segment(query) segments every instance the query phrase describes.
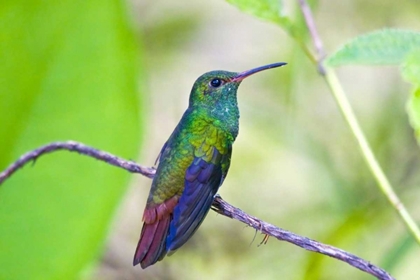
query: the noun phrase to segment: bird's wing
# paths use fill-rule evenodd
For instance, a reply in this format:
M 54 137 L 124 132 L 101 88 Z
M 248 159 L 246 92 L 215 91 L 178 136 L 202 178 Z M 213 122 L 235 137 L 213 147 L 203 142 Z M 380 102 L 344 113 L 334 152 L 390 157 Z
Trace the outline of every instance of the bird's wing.
M 166 249 L 169 254 L 177 249 L 185 243 L 195 232 L 205 217 L 209 210 L 213 201 L 215 195 L 227 172 L 228 165 L 230 161 L 230 148 L 226 150 L 223 155 L 216 147 L 203 144 L 200 148 L 196 150 L 194 159 L 186 171 L 184 189 L 173 212 L 172 220 L 170 223 L 169 233 L 166 243 Z

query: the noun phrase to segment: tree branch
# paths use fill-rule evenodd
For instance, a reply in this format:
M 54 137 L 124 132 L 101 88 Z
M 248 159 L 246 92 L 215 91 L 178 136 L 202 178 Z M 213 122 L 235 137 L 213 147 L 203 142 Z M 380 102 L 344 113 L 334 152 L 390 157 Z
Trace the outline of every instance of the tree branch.
M 239 221 L 246 224 L 251 227 L 262 232 L 264 234 L 274 237 L 279 240 L 288 242 L 307 250 L 319 253 L 340 260 L 349 264 L 380 279 L 394 279 L 387 272 L 363 259 L 340 249 L 324 244 L 277 227 L 248 214 L 224 201 L 218 194 L 213 203 L 213 210 L 225 216 Z
M 347 263 L 352 266 L 372 275 L 381 280 L 389 280 L 394 278 L 384 270 L 372 264 L 365 260 L 342 250 L 298 235 L 288 231 L 284 230 L 248 214 L 224 201 L 218 194 L 213 202 L 212 209 L 216 212 L 222 215 L 239 221 L 246 224 L 251 227 L 277 239 L 291 243 L 304 249 L 326 255 Z M 138 173 L 152 179 L 155 173 L 155 168 L 141 166 L 132 161 L 128 161 L 106 152 L 102 151 L 96 149 L 74 141 L 68 141 L 66 142 L 54 142 L 29 152 L 23 155 L 16 161 L 0 173 L 0 185 L 18 170 L 26 164 L 32 161 L 36 161 L 38 157 L 44 154 L 60 150 L 65 150 L 89 156 L 126 170 L 133 173 Z
M 40 155 L 60 150 L 66 150 L 89 156 L 126 170 L 133 173 L 139 173 L 149 178 L 153 178 L 156 169 L 149 167 L 144 167 L 139 165 L 134 162 L 125 160 L 109 153 L 102 151 L 96 149 L 74 141 L 68 141 L 64 142 L 54 142 L 46 145 L 22 155 L 18 160 L 13 163 L 2 172 L 0 174 L 0 185 L 9 177 L 20 168 L 24 166 L 27 163 L 31 161 L 35 162 Z

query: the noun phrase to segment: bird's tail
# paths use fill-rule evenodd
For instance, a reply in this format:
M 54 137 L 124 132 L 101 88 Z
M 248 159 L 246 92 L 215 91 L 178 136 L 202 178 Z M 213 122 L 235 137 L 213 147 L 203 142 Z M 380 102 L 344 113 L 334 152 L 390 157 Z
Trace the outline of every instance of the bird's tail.
M 140 264 L 143 269 L 155 263 L 163 258 L 166 254 L 166 238 L 168 234 L 169 227 L 170 221 L 170 215 L 169 215 L 159 220 L 152 224 L 144 223 L 139 241 L 136 250 L 133 262 L 133 266 L 134 265 Z
M 169 231 L 169 227 L 172 217 L 172 213 L 178 201 L 178 196 L 175 196 L 158 205 L 146 206 L 143 218 L 144 223 L 134 257 L 133 264 L 134 266 L 140 263 L 140 264 L 143 269 L 163 259 L 167 252 L 166 245 L 166 241 Z

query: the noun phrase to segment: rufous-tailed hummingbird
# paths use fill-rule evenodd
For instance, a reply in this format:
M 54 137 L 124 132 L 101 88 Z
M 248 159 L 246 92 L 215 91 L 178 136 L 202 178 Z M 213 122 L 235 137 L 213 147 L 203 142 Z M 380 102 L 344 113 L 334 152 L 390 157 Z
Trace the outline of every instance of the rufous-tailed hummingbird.
M 139 264 L 145 268 L 163 259 L 166 254 L 171 254 L 185 243 L 195 232 L 203 221 L 211 206 L 215 195 L 227 174 L 230 164 L 233 143 L 238 134 L 239 124 L 239 111 L 237 101 L 237 90 L 243 79 L 253 74 L 264 70 L 282 66 L 287 63 L 275 63 L 239 73 L 224 71 L 212 71 L 204 74 L 197 79 L 193 86 L 190 95 L 188 108 L 183 115 L 181 120 L 163 147 L 158 158 L 159 162 L 152 184 L 143 216 L 143 226 L 133 262 L 133 266 Z

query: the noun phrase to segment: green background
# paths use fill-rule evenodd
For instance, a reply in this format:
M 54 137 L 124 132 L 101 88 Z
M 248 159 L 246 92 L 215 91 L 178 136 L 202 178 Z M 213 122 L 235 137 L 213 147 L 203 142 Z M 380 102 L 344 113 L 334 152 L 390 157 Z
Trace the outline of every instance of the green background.
M 386 269 L 397 279 L 418 279 L 420 249 L 377 186 L 360 153 L 359 148 L 324 82 L 297 43 L 288 34 L 298 37 L 312 49 L 296 1 L 263 1 L 261 6 L 249 8 L 256 1 L 168 1 L 136 0 L 128 1 L 3 1 L 0 8 L 0 171 L 23 153 L 53 141 L 76 140 L 150 167 L 186 108 L 190 89 L 196 78 L 205 72 L 218 69 L 241 71 L 273 62 L 286 61 L 288 66 L 258 74 L 244 81 L 239 88 L 240 132 L 234 146 L 231 168 L 220 193 L 224 199 L 250 214 L 288 230 L 343 249 Z M 266 245 L 258 246 L 263 237 L 244 225 L 211 212 L 193 238 L 174 255 L 145 270 L 132 266 L 132 259 L 141 227 L 141 219 L 151 180 L 83 156 L 63 151 L 44 156 L 20 170 L 0 187 L 0 279 L 373 279 L 345 263 L 270 238 Z M 420 31 L 418 16 L 420 3 L 408 0 L 397 1 L 387 0 L 362 1 L 345 0 L 341 1 L 311 1 L 316 23 L 328 55 L 335 54 L 336 65 L 366 64 L 362 66 L 342 66 L 336 70 L 370 144 L 382 167 L 413 218 L 420 222 L 420 154 L 416 137 L 419 133 L 419 54 L 415 50 L 406 58 L 405 53 L 415 48 L 417 35 L 401 38 L 412 43 L 402 45 L 391 36 L 353 39 L 357 36 L 390 27 Z M 383 64 L 388 61 L 395 65 L 375 67 L 365 65 Z
M 72 139 L 129 158 L 137 158 L 140 132 L 139 115 L 140 100 L 138 90 L 139 51 L 126 15 L 125 7 L 118 1 L 8 1 L 0 6 L 1 45 L 0 54 L 1 67 L 0 98 L 0 165 L 2 169 L 26 151 L 53 141 Z M 26 166 L 2 186 L 0 193 L 0 279 L 74 279 L 79 277 L 82 270 L 95 259 L 99 257 L 109 226 L 109 222 L 126 188 L 128 177 L 127 173 L 99 162 L 69 153 L 61 152 L 39 158 L 35 164 Z

